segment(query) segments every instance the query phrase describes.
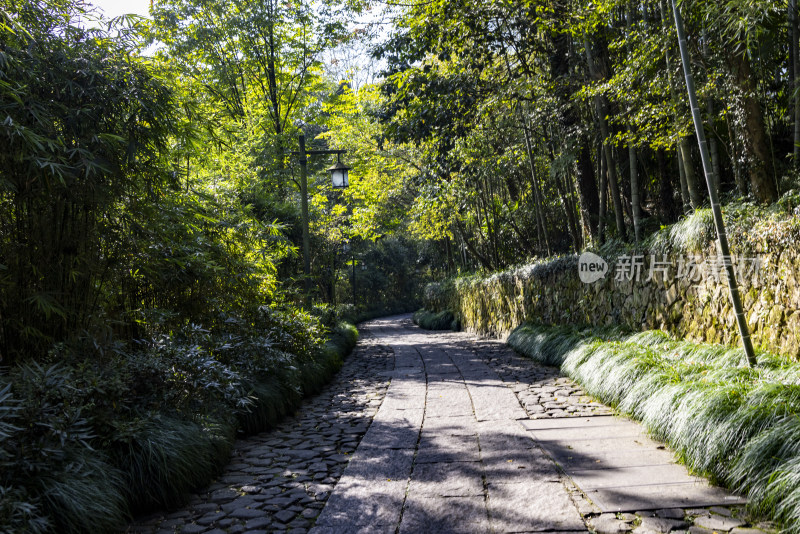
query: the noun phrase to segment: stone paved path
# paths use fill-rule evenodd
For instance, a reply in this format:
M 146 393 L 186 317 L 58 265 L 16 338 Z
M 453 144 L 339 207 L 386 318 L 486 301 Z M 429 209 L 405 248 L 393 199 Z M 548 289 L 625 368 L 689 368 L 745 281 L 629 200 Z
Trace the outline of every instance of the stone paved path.
M 185 509 L 169 513 L 165 512 L 139 518 L 128 530 L 133 533 L 207 533 L 211 534 L 278 531 L 307 532 L 320 512 L 383 400 L 394 365 L 394 354 L 366 326 L 359 329 L 361 338 L 358 345 L 334 379 L 320 394 L 306 401 L 295 416 L 286 418 L 273 430 L 237 442 L 231 461 L 222 477 L 203 492 L 194 496 Z
M 518 356 L 502 343 L 459 333 L 425 332 L 414 327 L 406 317 L 376 320 L 361 326 L 362 340 L 334 381 L 276 429 L 237 443 L 233 460 L 223 476 L 182 510 L 142 518 L 129 528 L 130 532 L 240 533 L 291 532 L 319 534 L 449 532 L 582 532 L 647 534 L 665 532 L 752 534 L 741 507 L 666 508 L 624 513 L 607 513 L 590 499 L 552 459 L 560 460 L 535 434 L 569 422 L 608 420 L 612 410 L 585 395 L 578 386 L 552 368 L 541 366 Z

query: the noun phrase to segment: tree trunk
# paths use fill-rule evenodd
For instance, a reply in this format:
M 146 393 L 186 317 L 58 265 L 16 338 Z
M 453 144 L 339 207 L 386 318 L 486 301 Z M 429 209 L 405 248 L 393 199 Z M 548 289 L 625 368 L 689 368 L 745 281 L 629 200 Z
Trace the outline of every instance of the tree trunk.
M 702 198 L 700 194 L 699 186 L 697 178 L 691 158 L 691 150 L 688 137 L 685 137 L 680 140 L 680 149 L 681 161 L 683 166 L 686 184 L 691 205 L 691 208 L 695 210 L 700 208 L 702 204 Z
M 526 252 L 531 255 L 536 255 L 537 251 L 535 247 L 531 244 L 526 235 L 525 235 L 514 221 L 512 216 L 507 220 L 511 227 L 517 235 L 519 239 L 522 243 Z
M 598 116 L 598 120 L 607 164 L 608 176 L 607 176 L 615 212 L 618 233 L 621 239 L 626 240 L 627 236 L 624 220 L 624 213 L 617 179 L 616 170 L 613 160 L 613 156 L 609 139 L 610 135 L 606 118 L 608 114 L 607 104 L 603 96 L 598 95 L 594 97 L 595 110 Z M 584 45 L 587 62 L 591 76 L 595 79 L 601 79 L 601 76 L 595 64 L 591 50 L 591 45 L 588 38 L 584 35 Z
M 641 237 L 641 207 L 639 195 L 639 186 L 637 162 L 637 152 L 632 140 L 628 143 L 629 169 L 629 176 L 631 196 L 632 217 L 634 229 L 634 241 L 639 244 Z M 626 9 L 626 21 L 628 37 L 630 37 L 633 23 L 633 16 L 631 7 L 629 4 Z M 634 131 L 632 125 L 629 128 L 629 134 L 633 137 Z M 629 48 L 628 53 L 632 55 L 633 51 Z
M 628 148 L 629 154 L 629 162 L 630 178 L 631 196 L 632 214 L 634 229 L 634 234 L 635 242 L 639 244 L 641 237 L 641 209 L 639 193 L 639 187 L 636 150 L 631 144 Z
M 573 207 L 570 201 L 565 185 L 560 177 L 556 174 L 554 177 L 556 185 L 561 201 L 562 207 L 564 210 L 571 239 L 573 243 L 573 250 L 577 253 L 580 249 L 580 239 L 578 231 L 577 223 L 574 216 Z
M 453 275 L 455 272 L 455 263 L 452 250 L 452 244 L 449 235 L 445 237 L 446 252 L 447 258 L 447 271 L 448 275 Z
M 730 142 L 731 161 L 734 175 L 734 178 L 738 193 L 742 196 L 747 196 L 747 184 L 743 177 L 735 139 L 736 139 L 733 125 L 731 120 L 726 121 L 728 130 L 728 135 Z
M 771 203 L 777 200 L 778 193 L 769 169 L 771 159 L 768 140 L 762 113 L 757 97 L 755 84 L 746 47 L 744 42 L 738 42 L 727 56 L 729 66 L 735 82 L 742 93 L 745 122 L 744 148 L 747 159 L 751 189 L 757 200 L 762 203 Z
M 587 241 L 581 227 L 579 203 L 579 196 L 577 190 L 577 177 L 573 178 L 571 175 L 566 177 L 564 183 L 567 194 L 567 198 L 572 219 L 574 226 L 574 233 L 576 240 L 576 252 L 580 251 Z M 577 167 L 575 167 L 576 171 L 577 173 Z
M 690 108 L 699 146 L 711 208 L 717 234 L 717 242 L 725 267 L 732 305 L 734 309 L 738 327 L 744 351 L 750 367 L 754 367 L 757 363 L 746 318 L 744 313 L 735 272 L 730 252 L 720 204 L 716 192 L 712 186 L 710 177 L 711 171 L 711 165 L 700 110 L 690 66 L 688 48 L 682 20 L 675 0 L 671 0 L 679 44 Z
M 683 214 L 691 213 L 691 199 L 688 186 L 682 148 L 684 140 L 680 139 L 677 144 L 676 149 Z M 665 48 L 665 60 L 668 76 L 668 82 L 673 106 L 677 109 L 679 102 L 672 74 L 672 64 L 670 54 L 670 47 Z M 668 21 L 669 17 L 668 9 L 664 0 L 660 1 L 662 25 L 667 32 L 670 26 Z M 675 122 L 675 127 L 676 131 L 680 131 L 680 124 L 676 113 Z
M 659 199 L 661 220 L 662 224 L 669 224 L 674 222 L 676 218 L 676 212 L 674 200 L 673 183 L 667 164 L 665 150 L 660 147 L 656 152 L 656 158 L 659 176 Z
M 578 57 L 572 52 L 573 48 L 566 28 L 568 19 L 567 15 L 566 2 L 557 2 L 554 6 L 558 17 L 563 23 L 556 27 L 551 34 L 553 52 L 550 54 L 549 61 L 550 73 L 556 86 L 555 94 L 560 106 L 564 111 L 560 121 L 561 125 L 565 130 L 569 130 L 579 122 L 580 112 L 578 103 L 571 98 L 576 89 L 573 87 L 574 81 L 571 77 L 571 70 L 578 68 Z M 590 210 L 586 217 L 589 222 L 590 233 L 594 227 L 592 223 L 595 212 L 597 193 L 597 183 L 591 168 L 591 162 L 581 161 L 584 155 L 579 154 L 579 162 L 576 180 L 583 209 Z
M 462 239 L 462 243 L 466 246 L 467 250 L 471 253 L 472 257 L 478 260 L 481 265 L 488 271 L 492 271 L 493 267 L 492 262 L 480 253 L 470 240 L 461 220 L 456 216 L 456 226 Z
M 719 154 L 716 133 L 716 119 L 714 109 L 714 98 L 710 91 L 706 97 L 707 113 L 710 133 L 711 133 L 709 141 L 710 151 L 710 155 L 712 162 L 712 184 L 716 192 L 719 193 L 720 183 L 720 167 Z M 708 44 L 708 35 L 705 28 L 702 33 L 703 45 L 702 49 L 704 58 L 707 60 L 710 58 L 710 54 Z
M 531 180 L 534 196 L 534 200 L 536 213 L 537 231 L 539 234 L 540 244 L 544 244 L 548 256 L 552 255 L 548 237 L 546 230 L 545 220 L 542 208 L 542 200 L 536 175 L 535 165 L 529 131 L 526 118 L 520 118 L 524 121 L 522 125 L 525 139 L 526 147 L 531 175 Z
M 599 142 L 597 151 L 600 164 L 599 208 L 598 211 L 599 216 L 598 225 L 598 240 L 601 245 L 604 241 L 605 223 L 607 203 L 607 175 L 608 163 L 606 159 L 602 141 Z
M 589 142 L 585 135 L 583 136 L 580 151 L 578 157 L 577 183 L 579 198 L 582 224 L 584 231 L 584 235 L 588 237 L 588 241 L 596 239 L 599 234 L 599 203 L 597 183 L 592 163 Z
M 607 177 L 614 206 L 615 215 L 617 228 L 620 239 L 627 240 L 627 234 L 624 219 L 624 214 L 621 196 L 618 183 L 616 171 L 616 166 L 614 162 L 612 148 L 609 143 L 604 143 L 604 149 L 606 157 L 607 167 Z M 608 130 L 604 114 L 600 120 L 601 128 L 601 134 L 606 140 L 608 137 Z
M 682 206 L 682 212 L 686 214 L 691 212 L 691 204 L 686 180 L 685 169 L 682 158 L 681 149 L 681 145 L 679 142 L 676 149 L 676 159 L 678 166 L 679 175 Z

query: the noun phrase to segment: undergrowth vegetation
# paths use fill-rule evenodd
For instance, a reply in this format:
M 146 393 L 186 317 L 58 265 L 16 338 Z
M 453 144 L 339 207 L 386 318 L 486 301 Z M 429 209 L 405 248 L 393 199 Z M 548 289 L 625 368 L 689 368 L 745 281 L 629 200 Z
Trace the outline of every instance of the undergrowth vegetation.
M 414 323 L 424 329 L 431 330 L 452 330 L 456 331 L 460 330 L 460 324 L 452 312 L 448 310 L 444 310 L 439 312 L 434 312 L 422 309 L 414 313 L 412 319 Z
M 3 495 L 0 511 L 0 531 L 117 532 L 131 513 L 181 504 L 187 492 L 208 483 L 227 462 L 236 435 L 262 431 L 299 405 L 304 396 L 317 392 L 338 368 L 357 340 L 358 332 L 352 324 L 340 323 L 324 327 L 313 316 L 264 311 L 259 325 L 232 327 L 224 334 L 216 334 L 197 328 L 176 336 L 164 336 L 129 354 L 121 346 L 98 357 L 78 352 L 72 347 L 52 351 L 45 360 L 18 365 L 0 379 L 0 491 Z
M 796 242 L 800 234 L 800 193 L 796 188 L 788 191 L 774 204 L 765 206 L 741 199 L 724 204 L 723 211 L 725 225 L 732 248 L 732 253 L 741 255 L 749 253 L 780 250 Z M 655 253 L 666 253 L 670 252 L 689 253 L 700 251 L 716 238 L 711 209 L 698 209 L 674 224 L 663 227 L 649 236 L 644 242 L 644 247 Z
M 508 343 L 520 353 L 546 364 L 557 366 L 583 386 L 587 392 L 643 423 L 656 438 L 668 442 L 691 470 L 710 476 L 715 482 L 747 495 L 751 512 L 777 520 L 791 533 L 800 533 L 800 364 L 765 352 L 758 353 L 758 364 L 754 369 L 746 366 L 742 349 L 675 341 L 657 330 L 630 335 L 617 330 L 592 330 L 524 324 L 508 337 Z
M 228 460 L 236 435 L 263 431 L 324 385 L 356 342 L 357 331 L 334 312 L 313 308 L 306 312 L 292 289 L 292 263 L 298 255 L 289 223 L 273 215 L 284 205 L 249 158 L 250 150 L 222 152 L 221 146 L 244 146 L 239 142 L 202 142 L 200 103 L 183 92 L 175 66 L 132 53 L 142 37 L 138 24 L 116 23 L 92 29 L 88 4 L 71 0 L 49 2 L 0 0 L 0 234 L 0 532 L 119 533 L 134 512 L 180 504 L 188 492 L 210 482 Z

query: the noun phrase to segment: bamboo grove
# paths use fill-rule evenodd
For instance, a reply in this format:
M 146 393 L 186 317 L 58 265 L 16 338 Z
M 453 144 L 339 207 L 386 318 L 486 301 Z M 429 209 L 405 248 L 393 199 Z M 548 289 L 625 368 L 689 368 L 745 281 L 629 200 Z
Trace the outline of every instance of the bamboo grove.
M 84 0 L 0 0 L 0 532 L 120 532 L 134 512 L 179 504 L 182 494 L 209 482 L 227 461 L 235 436 L 262 431 L 329 380 L 357 339 L 356 318 L 417 309 L 426 282 L 478 270 L 487 272 L 604 243 L 636 243 L 708 203 L 668 0 L 407 0 L 152 0 L 149 16 L 104 20 Z M 800 39 L 796 0 L 683 0 L 681 6 L 712 159 L 712 182 L 724 203 L 770 205 L 800 186 Z M 352 168 L 349 189 L 333 191 L 325 170 L 333 160 L 308 159 L 311 298 L 303 293 L 301 189 L 295 143 L 302 132 L 311 150 L 347 150 L 344 160 Z M 444 327 L 458 323 L 451 317 L 437 316 Z
M 334 128 L 354 96 L 345 81 L 326 71 L 325 54 L 358 38 L 346 22 L 365 8 L 362 2 L 155 1 L 148 19 L 132 16 L 111 21 L 100 18 L 88 3 L 71 0 L 0 1 L 0 324 L 0 359 L 5 364 L 45 354 L 54 343 L 82 339 L 93 347 L 115 340 L 129 341 L 198 324 L 212 328 L 261 306 L 299 308 L 302 273 L 299 257 L 301 226 L 297 160 L 291 156 L 300 132 L 306 132 L 314 149 L 337 142 L 320 135 Z M 326 159 L 311 162 L 313 297 L 318 304 L 350 302 L 351 285 L 360 287 L 359 305 L 390 306 L 414 292 L 417 245 L 398 233 L 396 205 L 375 206 L 399 193 L 398 186 L 383 187 L 396 165 L 375 171 L 375 180 L 355 178 L 354 190 L 337 196 L 325 182 Z M 351 148 L 361 176 L 369 175 L 370 158 Z
M 636 242 L 708 203 L 668 1 L 513 0 L 486 2 L 432 0 L 399 6 L 371 1 L 313 2 L 170 0 L 153 2 L 150 20 L 126 18 L 101 31 L 80 22 L 91 15 L 82 3 L 65 0 L 3 2 L 0 91 L 4 148 L 0 173 L 0 353 L 8 361 L 68 338 L 128 339 L 201 321 L 212 325 L 221 322 L 220 308 L 235 313 L 262 304 L 301 303 L 302 271 L 298 253 L 301 231 L 297 160 L 290 155 L 302 130 L 315 148 L 347 149 L 353 186 L 338 193 L 325 184 L 326 160 L 312 160 L 310 187 L 313 297 L 319 303 L 400 303 L 415 299 L 425 281 L 447 272 L 496 269 L 613 240 Z M 687 0 L 680 4 L 689 37 L 691 68 L 699 90 L 713 167 L 712 180 L 724 203 L 740 199 L 768 205 L 798 185 L 800 154 L 800 58 L 796 1 L 736 0 L 721 2 Z M 351 21 L 359 16 L 378 21 L 378 11 L 393 17 L 388 35 Z M 350 70 L 337 59 L 371 46 L 372 60 Z M 384 70 L 374 83 L 355 83 L 359 72 Z
M 709 203 L 687 98 L 670 3 L 661 0 L 627 1 L 514 0 L 501 2 L 433 1 L 410 6 L 390 39 L 376 49 L 376 56 L 385 61 L 384 104 L 378 113 L 387 139 L 421 146 L 426 164 L 413 213 L 413 226 L 422 235 L 440 240 L 448 252 L 449 268 L 494 270 L 532 258 L 581 249 L 607 240 L 640 241 L 655 230 Z M 713 166 L 713 184 L 725 202 L 741 198 L 768 205 L 797 185 L 800 138 L 800 109 L 797 10 L 796 1 L 736 0 L 721 2 L 686 0 L 680 4 L 689 37 L 691 68 L 698 87 Z

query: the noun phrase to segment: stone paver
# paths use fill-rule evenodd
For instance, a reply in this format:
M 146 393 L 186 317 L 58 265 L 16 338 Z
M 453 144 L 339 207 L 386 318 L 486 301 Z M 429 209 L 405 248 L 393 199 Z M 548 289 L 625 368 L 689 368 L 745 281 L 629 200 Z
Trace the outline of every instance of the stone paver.
M 632 511 L 663 507 L 690 507 L 723 504 L 744 504 L 745 500 L 708 484 L 704 479 L 690 476 L 684 466 L 676 464 L 673 454 L 647 436 L 641 426 L 621 417 L 609 416 L 580 417 L 537 420 L 524 423 L 526 427 L 571 478 L 603 512 Z
M 513 390 L 509 389 L 481 354 L 471 349 L 464 334 L 433 335 L 413 328 L 405 321 L 404 327 L 386 331 L 380 341 L 403 355 L 409 372 L 392 379 L 384 402 L 312 532 L 343 532 L 350 528 L 376 525 L 382 529 L 393 524 L 399 532 L 468 532 L 587 531 L 586 526 L 573 502 L 555 465 L 536 444 L 521 422 L 529 418 Z M 410 418 L 397 414 L 401 407 L 415 415 Z M 400 405 L 390 400 L 402 395 L 406 401 Z M 400 456 L 398 461 L 386 460 L 393 454 Z M 406 489 L 401 499 L 399 485 Z
M 466 333 L 425 332 L 412 326 L 407 316 L 376 320 L 362 326 L 362 340 L 332 384 L 274 430 L 239 442 L 230 465 L 217 482 L 195 497 L 184 510 L 139 519 L 130 532 L 195 532 L 199 533 L 288 532 L 323 534 L 373 533 L 516 532 L 631 532 L 635 534 L 729 532 L 747 534 L 771 530 L 763 524 L 753 525 L 741 506 L 725 499 L 724 493 L 708 502 L 682 498 L 706 482 L 689 478 L 663 446 L 644 435 L 638 425 L 612 416 L 613 411 L 585 394 L 579 386 L 553 369 L 520 357 L 500 341 L 478 339 Z M 635 492 L 620 491 L 634 486 Z
M 393 350 L 381 344 L 368 325 L 361 328 L 361 341 L 332 382 L 318 395 L 306 401 L 295 416 L 284 419 L 275 429 L 237 442 L 231 461 L 224 474 L 206 490 L 192 497 L 186 509 L 171 513 L 163 512 L 140 518 L 128 528 L 130 532 L 153 533 L 194 532 L 207 534 L 222 532 L 230 533 L 261 530 L 272 532 L 296 529 L 299 533 L 308 531 L 324 506 L 382 403 L 389 383 L 397 367 Z

